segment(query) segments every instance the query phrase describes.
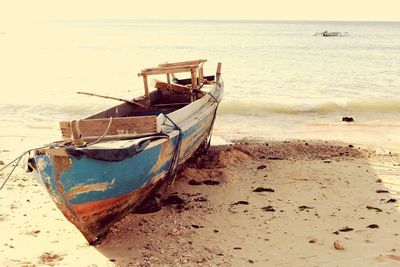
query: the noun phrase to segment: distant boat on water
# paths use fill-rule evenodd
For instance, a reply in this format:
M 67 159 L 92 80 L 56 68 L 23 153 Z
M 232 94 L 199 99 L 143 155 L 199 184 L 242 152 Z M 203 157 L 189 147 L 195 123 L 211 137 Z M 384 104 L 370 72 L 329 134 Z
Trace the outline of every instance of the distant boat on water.
M 332 37 L 341 37 L 350 35 L 347 33 L 349 32 L 333 32 L 323 31 L 325 32 L 317 33 L 316 32 L 315 36 Z

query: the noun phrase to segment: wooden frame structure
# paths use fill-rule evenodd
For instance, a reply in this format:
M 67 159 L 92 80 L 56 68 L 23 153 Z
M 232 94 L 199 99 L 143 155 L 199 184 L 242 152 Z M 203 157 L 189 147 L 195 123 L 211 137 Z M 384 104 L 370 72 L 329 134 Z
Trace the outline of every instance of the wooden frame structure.
M 144 97 L 139 100 L 130 100 L 82 92 L 77 93 L 122 101 L 134 105 L 140 111 L 144 111 L 156 108 L 182 107 L 193 102 L 204 95 L 198 92 L 203 84 L 218 83 L 220 82 L 221 63 L 218 63 L 216 75 L 213 80 L 210 80 L 210 76 L 204 77 L 203 64 L 208 61 L 205 59 L 159 64 L 157 67 L 144 69 L 137 75 L 143 77 L 144 87 L 145 92 Z M 117 108 L 110 113 L 111 109 L 82 120 L 64 121 L 60 122 L 60 127 L 63 139 L 70 140 L 75 145 L 82 145 L 85 141 L 96 139 L 100 140 L 114 137 L 131 136 L 146 134 L 157 133 L 161 131 L 161 117 L 156 115 L 142 115 L 136 116 L 126 112 L 126 108 Z M 162 75 L 166 75 L 167 82 L 155 80 L 153 85 L 158 91 L 167 90 L 171 90 L 170 94 L 180 97 L 185 96 L 186 100 L 180 100 L 175 103 L 150 103 L 151 97 L 149 90 L 148 76 L 155 75 Z M 171 82 L 171 78 L 175 78 L 174 74 L 187 72 L 191 75 L 189 79 L 180 80 L 180 84 Z M 152 97 L 157 94 L 164 97 L 169 95 L 162 92 L 156 92 Z
M 194 89 L 198 89 L 201 83 L 203 83 L 205 79 L 204 80 L 203 64 L 208 60 L 202 59 L 198 59 L 200 60 L 186 61 L 180 62 L 159 64 L 158 67 L 152 68 L 148 68 L 141 71 L 138 75 L 143 77 L 144 87 L 146 100 L 149 96 L 148 76 L 153 75 L 158 75 L 165 74 L 167 78 L 167 88 L 171 88 L 172 86 L 171 80 L 171 76 L 176 73 L 190 72 L 191 76 L 191 87 L 187 89 L 189 89 L 191 94 Z

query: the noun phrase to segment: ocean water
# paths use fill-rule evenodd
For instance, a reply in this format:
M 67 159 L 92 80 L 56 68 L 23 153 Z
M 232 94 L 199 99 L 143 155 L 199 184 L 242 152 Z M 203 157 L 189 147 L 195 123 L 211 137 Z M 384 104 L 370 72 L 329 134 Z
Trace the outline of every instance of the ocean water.
M 215 140 L 230 140 L 234 138 L 252 137 L 269 139 L 316 138 L 400 148 L 400 22 L 344 22 L 290 21 L 153 21 L 119 20 L 61 21 L 48 21 L 1 22 L 0 27 L 0 111 L 1 119 L 0 150 L 16 150 L 39 145 L 60 138 L 58 122 L 87 116 L 118 103 L 113 101 L 76 94 L 77 90 L 125 98 L 131 98 L 143 94 L 142 79 L 136 75 L 143 67 L 151 67 L 160 63 L 204 58 L 208 60 L 205 67 L 206 74 L 214 74 L 218 62 L 222 62 L 222 75 L 225 85 L 225 95 L 219 110 L 214 132 Z M 349 32 L 348 36 L 327 38 L 313 35 L 324 30 Z M 344 123 L 340 120 L 344 116 L 354 117 L 355 123 Z

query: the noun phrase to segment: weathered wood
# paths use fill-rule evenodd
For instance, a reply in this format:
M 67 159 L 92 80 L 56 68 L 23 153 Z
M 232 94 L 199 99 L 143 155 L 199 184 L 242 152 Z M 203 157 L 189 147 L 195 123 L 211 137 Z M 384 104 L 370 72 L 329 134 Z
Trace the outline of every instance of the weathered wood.
M 77 146 L 81 146 L 83 144 L 83 140 L 81 131 L 80 130 L 79 121 L 75 120 L 74 120 L 70 122 L 69 127 L 70 132 L 69 137 L 70 137 L 73 144 L 73 145 Z
M 175 106 L 179 106 L 186 105 L 190 104 L 190 102 L 187 102 L 183 103 L 172 103 L 162 104 L 158 104 L 152 105 L 155 107 L 164 107 Z
M 170 75 L 168 72 L 167 76 L 167 80 L 168 88 L 170 88 L 171 82 Z
M 200 59 L 198 60 L 186 61 L 180 62 L 168 63 L 160 64 L 157 66 L 162 67 L 169 67 L 176 66 L 189 65 L 193 65 L 203 63 L 208 61 L 205 59 Z
M 172 73 L 177 73 L 188 72 L 192 70 L 193 69 L 197 69 L 198 67 L 198 65 L 184 65 L 184 66 L 164 67 L 148 68 L 141 71 L 143 72 L 138 73 L 138 76 L 151 75 L 165 74 Z
M 133 117 L 113 118 L 106 136 L 116 135 L 131 134 L 136 134 L 153 133 L 157 132 L 157 127 L 156 116 L 141 116 L 139 117 Z M 89 137 L 98 137 L 103 135 L 107 129 L 110 122 L 110 118 L 104 118 L 100 119 L 92 119 L 80 120 L 78 124 L 81 133 L 84 138 Z M 74 123 L 69 121 L 60 122 L 60 128 L 64 139 L 70 138 L 72 133 L 71 132 L 71 124 Z
M 173 91 L 181 93 L 188 92 L 191 90 L 188 87 L 181 85 L 171 83 L 171 84 L 166 83 L 158 80 L 154 79 L 151 84 L 151 86 L 160 90 L 164 90 L 169 89 Z
M 216 83 L 219 83 L 220 82 L 221 72 L 221 68 L 222 64 L 220 61 L 217 66 L 216 77 Z
M 191 70 L 191 76 L 192 82 L 191 80 L 192 85 L 192 89 L 197 89 L 197 74 L 195 70 Z
M 99 97 L 102 98 L 110 99 L 114 100 L 121 101 L 138 106 L 145 108 L 147 108 L 144 105 L 139 103 L 132 100 L 130 100 L 119 98 L 108 96 L 100 95 L 92 93 L 82 92 L 77 92 L 77 94 L 82 94 L 86 95 Z
M 205 81 L 204 76 L 203 67 L 202 65 L 199 69 L 198 73 L 199 75 L 199 83 L 203 83 Z
M 148 82 L 147 75 L 143 75 L 143 80 L 145 93 L 145 97 L 148 98 L 149 96 Z
M 191 78 L 187 79 L 179 79 L 175 78 L 174 80 L 175 84 L 183 85 L 187 85 L 191 84 Z M 215 75 L 212 75 L 208 76 L 203 76 L 203 83 L 210 84 L 212 84 L 213 83 L 215 79 Z

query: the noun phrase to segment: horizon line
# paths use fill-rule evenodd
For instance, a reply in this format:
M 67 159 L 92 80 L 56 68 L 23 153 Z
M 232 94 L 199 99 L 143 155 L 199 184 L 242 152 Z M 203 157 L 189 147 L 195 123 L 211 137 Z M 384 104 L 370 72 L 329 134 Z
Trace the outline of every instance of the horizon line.
M 48 19 L 30 19 L 22 20 L 16 19 L 6 20 L 9 21 L 65 21 L 155 21 L 164 21 L 171 22 L 178 21 L 201 22 L 362 22 L 366 23 L 370 22 L 387 23 L 396 23 L 400 22 L 400 20 L 375 20 L 353 19 L 249 19 L 245 18 L 215 19 L 204 19 L 182 18 L 160 18 L 156 19 L 152 18 L 50 18 Z

